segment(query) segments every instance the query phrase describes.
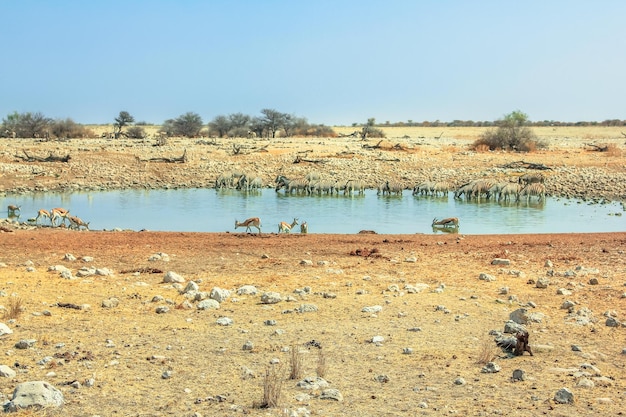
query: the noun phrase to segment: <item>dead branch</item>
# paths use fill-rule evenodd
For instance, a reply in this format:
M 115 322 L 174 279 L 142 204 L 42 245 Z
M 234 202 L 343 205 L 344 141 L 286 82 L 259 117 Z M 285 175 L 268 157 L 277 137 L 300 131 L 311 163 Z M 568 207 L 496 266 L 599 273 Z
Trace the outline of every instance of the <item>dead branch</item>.
M 134 273 L 162 273 L 164 272 L 160 269 L 156 268 L 143 267 L 141 268 L 133 269 L 129 269 L 120 271 L 121 274 Z
M 380 140 L 377 144 L 373 145 L 363 144 L 362 147 L 368 149 L 380 149 L 380 145 L 383 141 L 384 140 Z
M 444 132 L 442 131 L 440 135 L 437 137 L 435 137 L 435 139 L 439 139 L 443 136 Z
M 622 132 L 619 132 L 625 137 L 626 137 L 626 133 Z
M 517 162 L 513 162 L 503 165 L 499 166 L 502 168 L 517 169 L 523 168 L 527 169 L 544 170 L 552 170 L 552 168 L 547 166 L 543 164 L 539 164 L 522 161 L 515 161 Z
M 186 153 L 186 149 L 185 148 L 183 155 L 180 157 L 174 157 L 170 158 L 164 157 L 159 157 L 151 158 L 147 160 L 141 160 L 141 159 L 138 161 L 145 162 L 156 162 L 177 163 L 185 163 L 189 160 Z
M 22 150 L 25 156 L 16 155 L 16 157 L 29 162 L 63 162 L 67 163 L 72 158 L 69 154 L 65 156 L 56 156 L 51 153 L 45 158 L 33 155 L 29 155 L 26 150 Z
M 328 161 L 321 160 L 317 160 L 305 159 L 297 155 L 293 163 L 295 164 L 303 162 L 312 163 L 325 163 Z
M 593 151 L 605 152 L 609 149 L 608 145 L 599 146 L 594 144 L 586 143 L 585 146 L 587 146 L 591 147 Z
M 374 159 L 377 161 L 390 162 L 400 162 L 400 159 L 398 158 L 389 159 L 383 158 L 378 158 Z
M 359 136 L 359 132 L 357 131 L 355 131 L 350 134 L 340 134 L 337 136 L 342 137 L 355 137 Z

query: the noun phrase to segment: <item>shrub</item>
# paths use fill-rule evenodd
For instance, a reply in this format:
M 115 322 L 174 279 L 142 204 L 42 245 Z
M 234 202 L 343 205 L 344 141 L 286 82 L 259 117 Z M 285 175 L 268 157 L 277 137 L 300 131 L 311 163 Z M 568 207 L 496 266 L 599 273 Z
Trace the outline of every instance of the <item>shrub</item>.
M 263 386 L 264 389 L 262 403 L 256 403 L 252 405 L 257 408 L 272 408 L 278 406 L 281 397 L 283 381 L 280 374 L 280 367 L 270 365 L 266 369 Z
M 491 130 L 484 133 L 478 140 L 474 142 L 473 147 L 476 151 L 480 147 L 487 147 L 491 150 L 498 150 L 527 152 L 531 152 L 539 148 L 545 147 L 545 145 L 537 139 L 532 129 L 525 125 L 527 122 L 527 115 L 519 111 L 515 111 L 505 116 L 503 120 L 498 121 L 499 127 L 495 130 Z
M 147 136 L 144 128 L 140 126 L 131 126 L 126 130 L 125 134 L 128 138 L 135 139 L 143 139 Z
M 81 125 L 76 123 L 72 119 L 68 118 L 66 119 L 59 119 L 52 122 L 50 126 L 50 132 L 53 137 L 60 138 L 77 138 L 92 137 L 94 133 L 90 130 Z

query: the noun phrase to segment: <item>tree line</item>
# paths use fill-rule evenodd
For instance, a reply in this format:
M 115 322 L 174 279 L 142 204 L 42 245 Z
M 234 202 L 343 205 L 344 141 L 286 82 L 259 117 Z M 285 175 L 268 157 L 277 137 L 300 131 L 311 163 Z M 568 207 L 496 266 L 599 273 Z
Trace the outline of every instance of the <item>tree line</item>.
M 259 116 L 252 116 L 241 113 L 235 113 L 228 115 L 218 115 L 205 125 L 200 115 L 193 112 L 188 112 L 172 119 L 165 120 L 160 127 L 159 134 L 165 137 L 199 137 L 203 136 L 225 138 L 248 138 L 252 137 L 267 138 L 299 136 L 326 137 L 332 137 L 337 136 L 331 127 L 320 124 L 311 124 L 305 118 L 271 109 L 262 109 Z M 75 122 L 71 118 L 54 120 L 38 112 L 34 113 L 28 112 L 23 113 L 13 112 L 2 119 L 2 124 L 0 128 L 0 137 L 53 139 L 54 138 L 80 138 L 94 136 L 87 127 Z M 135 118 L 127 111 L 121 111 L 118 116 L 114 118 L 113 130 L 110 134 L 111 138 L 118 138 L 123 137 L 141 139 L 146 137 L 145 122 L 135 122 Z
M 217 116 L 205 124 L 200 115 L 193 112 L 188 112 L 172 119 L 167 119 L 160 125 L 159 134 L 163 137 L 190 137 L 246 138 L 256 137 L 261 138 L 290 137 L 294 136 L 305 137 L 333 137 L 338 136 L 331 127 L 320 124 L 311 124 L 303 117 L 266 108 L 261 110 L 259 116 L 252 116 L 241 113 Z M 94 137 L 89 128 L 68 118 L 64 119 L 52 119 L 39 112 L 27 112 L 23 113 L 13 112 L 2 119 L 0 127 L 0 137 L 54 139 Z M 352 123 L 353 127 L 358 128 L 351 136 L 365 138 L 372 137 L 384 137 L 383 127 L 501 127 L 510 123 L 509 114 L 502 119 L 491 121 L 453 120 L 452 122 L 430 121 L 416 122 L 412 121 L 376 123 L 374 118 L 368 119 L 366 123 Z M 114 118 L 113 131 L 106 135 L 116 139 L 122 137 L 140 139 L 147 137 L 145 127 L 149 124 L 145 122 L 136 122 L 134 117 L 127 111 L 122 111 Z M 626 120 L 610 119 L 600 122 L 586 122 L 532 121 L 524 114 L 523 125 L 527 127 L 555 126 L 626 126 Z

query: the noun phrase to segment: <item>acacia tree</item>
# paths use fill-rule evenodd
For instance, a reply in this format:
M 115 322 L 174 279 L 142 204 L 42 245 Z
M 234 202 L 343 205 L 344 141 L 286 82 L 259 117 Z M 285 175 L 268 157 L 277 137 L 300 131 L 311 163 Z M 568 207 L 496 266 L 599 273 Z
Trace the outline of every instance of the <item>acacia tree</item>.
M 286 114 L 279 112 L 273 109 L 261 109 L 262 117 L 259 119 L 265 128 L 271 136 L 271 138 L 275 138 L 276 133 L 279 129 L 285 125 L 286 118 Z
M 184 114 L 173 120 L 173 132 L 175 136 L 183 136 L 191 138 L 199 135 L 203 125 L 202 117 L 196 113 L 188 112 Z
M 129 112 L 125 111 L 121 111 L 118 117 L 115 118 L 115 122 L 114 127 L 115 128 L 114 133 L 116 139 L 122 135 L 122 129 L 126 126 L 134 122 L 135 120 L 133 116 L 131 116 Z
M 226 116 L 222 115 L 217 115 L 208 125 L 210 134 L 216 134 L 219 138 L 223 137 L 227 134 L 230 129 L 230 121 Z

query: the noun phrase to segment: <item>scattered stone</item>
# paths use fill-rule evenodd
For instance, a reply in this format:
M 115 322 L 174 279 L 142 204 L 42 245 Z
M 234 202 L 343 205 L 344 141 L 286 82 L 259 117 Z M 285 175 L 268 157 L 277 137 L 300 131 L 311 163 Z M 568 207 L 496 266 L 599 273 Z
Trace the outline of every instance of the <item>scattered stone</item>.
M 328 387 L 329 383 L 321 377 L 305 377 L 304 379 L 296 383 L 296 387 L 299 388 L 309 390 L 317 390 Z
M 525 370 L 517 369 L 513 371 L 512 378 L 513 381 L 525 381 L 527 378 Z
M 417 257 L 413 256 L 412 256 L 405 258 L 405 262 L 410 263 L 416 263 L 417 261 Z
M 163 378 L 161 379 L 170 379 L 172 377 L 173 373 L 171 370 L 167 370 L 163 372 L 161 377 Z
M 492 275 L 484 273 L 480 273 L 479 278 L 479 280 L 483 280 L 488 282 L 492 282 L 495 281 L 495 277 Z
M 576 345 L 571 345 L 571 347 L 572 351 L 577 352 L 581 352 L 582 350 L 580 346 Z
M 413 354 L 413 352 L 414 352 L 412 348 L 406 347 L 405 349 L 404 347 L 402 353 L 405 354 Z
M 543 289 L 547 288 L 549 286 L 550 282 L 547 278 L 545 278 L 541 277 L 543 278 L 538 278 L 536 284 L 536 288 Z
M 199 291 L 199 286 L 196 282 L 192 281 L 189 281 L 185 287 L 183 291 L 183 293 L 187 294 L 191 293 L 195 293 Z
M 594 388 L 595 384 L 592 380 L 586 378 L 582 378 L 577 382 L 576 387 L 585 388 L 590 388 L 588 389 Z
M 607 327 L 619 327 L 621 324 L 616 318 L 612 317 L 608 317 L 605 323 Z
M 299 264 L 303 266 L 313 266 L 313 261 L 311 260 L 301 260 Z
M 62 392 L 48 383 L 43 381 L 34 381 L 30 382 L 25 382 L 17 385 L 13 393 L 12 400 L 5 405 L 5 411 L 15 412 L 21 409 L 34 407 L 38 408 L 53 407 L 59 407 L 64 404 L 64 400 Z
M 553 266 L 553 262 L 550 260 L 546 260 L 544 264 L 544 267 L 552 268 Z
M 0 336 L 3 336 L 8 334 L 12 334 L 14 332 L 4 323 L 0 323 Z
M 211 291 L 209 298 L 210 298 L 221 303 L 228 299 L 232 293 L 228 290 L 219 288 L 220 287 L 214 287 Z
M 158 306 L 155 310 L 156 313 L 159 314 L 163 314 L 168 313 L 170 309 L 169 308 L 168 306 Z
M 383 308 L 383 307 L 379 305 L 375 305 L 373 306 L 363 307 L 361 311 L 365 313 L 371 313 L 375 314 L 381 312 Z
M 455 379 L 454 382 L 455 385 L 466 385 L 466 382 L 464 378 L 460 377 L 459 377 Z
M 258 291 L 256 287 L 251 285 L 245 285 L 237 289 L 236 293 L 238 294 L 236 295 L 255 295 L 259 292 Z
M 559 404 L 573 404 L 574 402 L 574 396 L 572 392 L 567 388 L 562 388 L 555 393 L 554 397 L 554 401 Z
M 197 305 L 197 309 L 200 310 L 220 309 L 220 303 L 217 301 L 213 299 L 207 299 L 200 301 Z
M 118 306 L 119 304 L 119 299 L 115 298 L 116 297 L 112 297 L 102 301 L 101 306 L 104 308 L 114 308 Z
M 246 351 L 250 351 L 254 349 L 254 345 L 252 341 L 246 341 L 242 347 L 242 350 Z
M 27 349 L 32 347 L 35 345 L 36 341 L 35 339 L 23 339 L 15 343 L 15 348 L 20 349 Z
M 166 283 L 183 283 L 186 281 L 183 277 L 176 273 L 172 271 L 168 271 L 164 276 L 163 282 Z
M 225 326 L 230 326 L 234 323 L 232 319 L 227 317 L 219 317 L 216 322 L 218 325 Z
M 321 393 L 319 398 L 323 400 L 332 400 L 340 402 L 343 401 L 343 397 L 339 390 L 337 389 L 331 388 L 327 388 L 329 389 L 324 389 Z
M 316 312 L 318 311 L 318 307 L 316 305 L 312 304 L 302 304 L 297 308 L 297 312 L 301 313 Z
M 491 264 L 494 265 L 510 265 L 510 260 L 508 259 L 500 258 L 496 258 L 492 260 Z
M 261 297 L 261 303 L 266 304 L 274 304 L 278 303 L 283 300 L 282 299 L 280 294 L 276 292 L 265 292 Z
M 496 373 L 500 371 L 501 369 L 501 367 L 497 364 L 493 362 L 489 362 L 481 369 L 481 373 Z
M 391 380 L 390 379 L 387 375 L 383 374 L 379 374 L 381 375 L 377 375 L 374 379 L 378 382 L 381 383 L 387 383 Z
M 592 277 L 591 279 L 590 277 L 589 284 L 592 285 L 599 285 L 599 281 L 596 277 Z
M 0 365 L 0 377 L 9 378 L 14 378 L 17 374 L 13 369 L 6 365 Z
M 385 339 L 384 338 L 383 336 L 375 336 L 371 338 L 371 343 L 379 345 L 383 343 Z

